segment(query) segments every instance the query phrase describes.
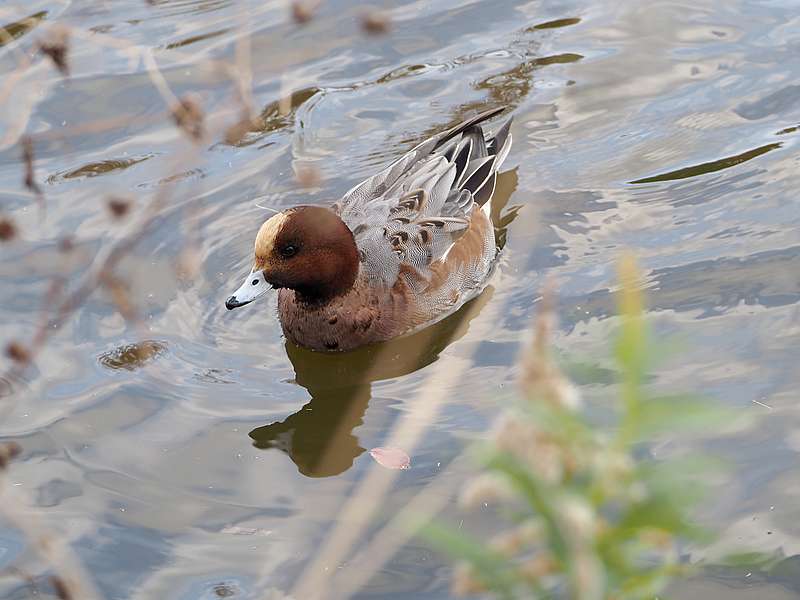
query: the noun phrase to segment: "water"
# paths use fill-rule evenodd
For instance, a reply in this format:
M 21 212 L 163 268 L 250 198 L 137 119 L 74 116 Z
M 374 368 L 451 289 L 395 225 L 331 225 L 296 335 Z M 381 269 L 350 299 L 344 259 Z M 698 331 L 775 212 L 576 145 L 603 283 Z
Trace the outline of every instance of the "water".
M 657 455 L 710 448 L 733 464 L 702 511 L 724 541 L 796 556 L 800 551 L 796 509 L 800 324 L 800 159 L 796 149 L 800 128 L 800 14 L 791 0 L 408 2 L 393 5 L 388 35 L 367 35 L 360 29 L 361 2 L 326 2 L 306 26 L 295 26 L 284 3 L 184 0 L 88 2 L 50 1 L 4 4 L 0 18 L 16 41 L 0 46 L 0 93 L 12 81 L 0 118 L 0 210 L 19 227 L 19 238 L 0 247 L 0 317 L 2 340 L 30 340 L 54 300 L 47 292 L 55 275 L 74 288 L 90 260 L 122 235 L 157 193 L 166 198 L 162 215 L 116 269 L 137 320 L 126 322 L 108 290 L 95 292 L 54 334 L 25 374 L 0 381 L 0 437 L 17 439 L 25 449 L 4 484 L 37 510 L 43 522 L 74 547 L 107 598 L 257 598 L 268 588 L 288 591 L 373 462 L 366 450 L 381 445 L 436 368 L 464 370 L 438 416 L 392 489 L 379 520 L 395 511 L 450 463 L 468 437 L 484 429 L 515 382 L 514 362 L 545 278 L 557 287 L 562 320 L 554 344 L 567 357 L 607 367 L 608 337 L 613 330 L 615 260 L 626 248 L 634 251 L 646 273 L 650 319 L 658 332 L 685 340 L 678 352 L 658 368 L 654 382 L 667 389 L 701 391 L 756 419 L 750 427 L 659 445 Z M 222 303 L 248 270 L 253 236 L 266 214 L 256 203 L 279 208 L 299 203 L 327 203 L 424 137 L 475 111 L 502 104 L 514 111 L 514 141 L 498 193 L 507 243 L 492 284 L 473 306 L 416 338 L 346 356 L 324 357 L 283 344 L 272 299 L 229 314 Z M 409 544 L 359 594 L 365 598 L 439 598 L 447 596 L 448 572 L 443 559 L 416 542 Z M 776 576 L 705 577 L 677 586 L 672 597 L 785 598 L 800 593 L 800 574 L 790 557 Z M 150 51 L 173 94 L 196 93 L 213 136 L 195 148 L 175 127 L 145 65 Z M 240 117 L 234 83 L 216 61 L 234 62 L 250 41 L 253 104 L 263 120 L 234 145 L 221 140 L 224 129 Z M 39 57 L 20 75 L 12 72 L 53 21 L 79 28 L 71 37 L 69 80 Z M 0 567 L 24 566 L 37 580 L 44 572 L 13 527 L 1 526 Z M 24 132 L 35 135 L 36 176 L 44 192 L 44 213 L 24 186 L 18 138 Z M 8 571 L 0 580 L 4 598 L 28 598 L 29 583 Z M 132 197 L 132 214 L 118 224 L 105 208 L 109 194 Z M 322 186 L 304 190 L 293 174 L 311 165 L 321 174 Z M 583 389 L 590 402 L 603 401 L 606 383 Z M 199 269 L 176 276 L 176 259 Z M 65 255 L 58 245 L 68 235 L 76 247 Z M 145 353 L 127 346 L 147 339 Z

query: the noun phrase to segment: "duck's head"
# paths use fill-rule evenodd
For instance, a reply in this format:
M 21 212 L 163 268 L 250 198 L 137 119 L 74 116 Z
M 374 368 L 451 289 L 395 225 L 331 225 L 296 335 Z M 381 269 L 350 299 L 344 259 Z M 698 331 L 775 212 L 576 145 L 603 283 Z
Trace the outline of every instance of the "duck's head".
M 347 292 L 353 286 L 358 272 L 359 256 L 352 232 L 334 212 L 326 208 L 311 206 L 300 206 L 276 214 L 262 224 L 256 237 L 254 265 L 248 277 L 236 292 L 226 300 L 225 306 L 230 310 L 249 303 L 266 293 L 270 287 L 294 289 L 303 299 L 310 301 L 323 301 Z

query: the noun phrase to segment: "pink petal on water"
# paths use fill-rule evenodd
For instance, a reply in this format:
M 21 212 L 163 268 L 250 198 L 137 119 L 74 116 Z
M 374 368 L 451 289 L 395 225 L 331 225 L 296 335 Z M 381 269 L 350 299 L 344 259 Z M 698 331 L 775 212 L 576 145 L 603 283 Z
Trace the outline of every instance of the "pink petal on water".
M 393 469 L 406 469 L 410 468 L 410 458 L 406 452 L 399 448 L 391 447 L 377 447 L 370 450 L 370 454 L 375 461 L 380 465 L 386 468 Z

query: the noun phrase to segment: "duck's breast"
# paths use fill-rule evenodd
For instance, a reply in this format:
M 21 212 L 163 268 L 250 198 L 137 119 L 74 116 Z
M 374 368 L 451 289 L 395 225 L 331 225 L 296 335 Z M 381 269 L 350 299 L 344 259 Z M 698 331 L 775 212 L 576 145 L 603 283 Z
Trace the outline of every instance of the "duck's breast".
M 387 340 L 400 334 L 407 329 L 408 317 L 415 312 L 414 298 L 401 286 L 388 287 L 372 285 L 361 278 L 350 292 L 325 302 L 306 302 L 292 290 L 280 289 L 278 300 L 278 312 L 284 335 L 295 344 L 320 351 L 340 351 L 349 350 L 365 345 Z

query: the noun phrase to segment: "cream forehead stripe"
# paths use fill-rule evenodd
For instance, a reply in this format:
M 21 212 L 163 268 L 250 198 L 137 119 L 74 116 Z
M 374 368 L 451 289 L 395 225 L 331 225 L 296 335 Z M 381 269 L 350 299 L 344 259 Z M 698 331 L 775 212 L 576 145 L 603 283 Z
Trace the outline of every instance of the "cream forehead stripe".
M 270 255 L 273 249 L 275 240 L 287 217 L 284 213 L 280 213 L 273 216 L 262 224 L 256 237 L 255 244 L 255 256 L 265 259 Z

